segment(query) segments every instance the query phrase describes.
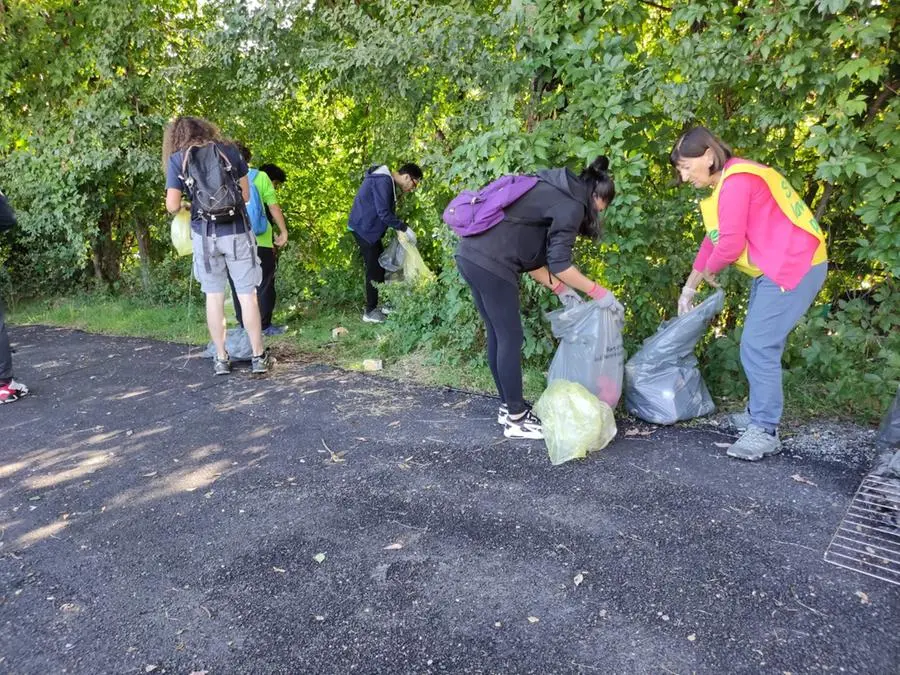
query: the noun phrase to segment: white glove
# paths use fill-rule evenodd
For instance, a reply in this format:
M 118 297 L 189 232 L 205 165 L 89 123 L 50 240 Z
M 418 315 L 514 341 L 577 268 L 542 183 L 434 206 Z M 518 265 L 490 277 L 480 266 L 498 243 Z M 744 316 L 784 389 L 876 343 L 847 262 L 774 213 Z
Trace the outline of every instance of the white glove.
M 417 237 L 415 233 L 411 227 L 407 226 L 406 230 L 402 231 L 406 236 L 409 242 L 410 243 L 415 246 L 417 243 Z
M 680 316 L 689 312 L 694 308 L 693 303 L 693 299 L 697 293 L 696 289 L 685 286 L 683 288 L 677 304 L 678 314 Z
M 583 300 L 578 293 L 569 287 L 565 287 L 561 292 L 557 294 L 560 301 L 566 309 L 576 306 L 583 303 Z
M 607 291 L 600 299 L 594 300 L 600 308 L 608 309 L 613 312 L 624 316 L 624 306 L 618 302 L 612 292 Z

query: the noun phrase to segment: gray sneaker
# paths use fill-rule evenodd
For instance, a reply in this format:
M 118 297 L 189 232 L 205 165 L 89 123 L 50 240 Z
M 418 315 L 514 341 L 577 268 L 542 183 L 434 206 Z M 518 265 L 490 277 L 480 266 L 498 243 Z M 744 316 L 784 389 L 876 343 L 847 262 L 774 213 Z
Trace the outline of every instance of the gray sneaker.
M 767 456 L 778 454 L 782 448 L 777 433 L 773 435 L 768 433 L 761 427 L 751 424 L 736 442 L 729 447 L 726 453 L 729 457 L 750 461 L 758 461 Z
M 267 348 L 261 355 L 252 356 L 251 363 L 251 374 L 263 374 L 267 372 L 271 364 L 271 359 Z
M 751 423 L 749 412 L 744 411 L 742 412 L 728 414 L 728 420 L 732 428 L 739 433 L 742 433 L 748 429 Z
M 386 319 L 386 315 L 378 308 L 377 308 L 369 312 L 364 312 L 362 319 L 364 322 L 375 323 L 383 323 Z
M 214 361 L 213 363 L 215 375 L 226 375 L 231 373 L 232 367 L 229 356 L 226 354 L 225 359 L 219 359 L 218 356 L 214 356 Z

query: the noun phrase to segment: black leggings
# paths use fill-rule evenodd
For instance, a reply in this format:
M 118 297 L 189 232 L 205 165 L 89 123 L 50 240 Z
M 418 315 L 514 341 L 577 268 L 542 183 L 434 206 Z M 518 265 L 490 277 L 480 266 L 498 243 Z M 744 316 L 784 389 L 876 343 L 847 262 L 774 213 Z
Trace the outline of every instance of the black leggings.
M 525 412 L 527 408 L 523 396 L 521 353 L 524 337 L 520 313 L 519 290 L 518 285 L 502 278 L 476 264 L 462 258 L 457 258 L 457 266 L 463 278 L 471 288 L 475 305 L 485 324 L 487 341 L 487 353 L 489 366 L 502 402 L 507 405 L 510 414 L 515 415 Z
M 1 300 L 0 302 L 0 386 L 7 384 L 12 378 L 12 353 L 5 322 L 4 308 Z
M 275 251 L 273 247 L 257 246 L 257 253 L 260 263 L 262 278 L 261 282 L 257 289 L 257 297 L 260 311 L 261 327 L 264 331 L 271 326 L 276 299 L 275 281 L 276 265 Z M 228 278 L 232 293 L 233 302 L 237 323 L 243 328 L 242 311 L 233 281 L 229 274 Z
M 352 232 L 360 251 L 365 266 L 365 285 L 366 303 L 365 312 L 370 312 L 378 306 L 378 291 L 372 282 L 383 283 L 385 279 L 385 271 L 379 263 L 379 258 L 384 250 L 380 239 L 373 243 L 369 243 L 355 232 Z

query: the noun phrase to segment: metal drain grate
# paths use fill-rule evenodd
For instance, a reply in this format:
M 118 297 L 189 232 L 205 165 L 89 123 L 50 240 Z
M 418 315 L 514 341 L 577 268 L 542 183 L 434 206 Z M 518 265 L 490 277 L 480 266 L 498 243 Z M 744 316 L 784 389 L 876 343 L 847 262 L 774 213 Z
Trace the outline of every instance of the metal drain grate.
M 900 481 L 869 474 L 862 482 L 824 555 L 826 561 L 900 586 Z

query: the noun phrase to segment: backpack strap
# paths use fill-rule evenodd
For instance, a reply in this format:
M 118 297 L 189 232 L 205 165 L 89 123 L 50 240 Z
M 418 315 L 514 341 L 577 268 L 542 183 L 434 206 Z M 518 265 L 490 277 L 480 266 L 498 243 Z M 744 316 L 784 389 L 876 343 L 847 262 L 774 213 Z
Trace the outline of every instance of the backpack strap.
M 208 235 L 209 221 L 200 213 L 199 215 L 202 219 L 201 239 L 204 269 L 207 273 L 211 273 L 211 266 L 209 260 L 209 248 Z M 196 146 L 191 145 L 184 150 L 182 162 L 182 171 L 179 177 L 190 191 L 193 181 L 189 174 L 188 169 L 191 152 Z M 193 199 L 189 192 L 189 196 Z

